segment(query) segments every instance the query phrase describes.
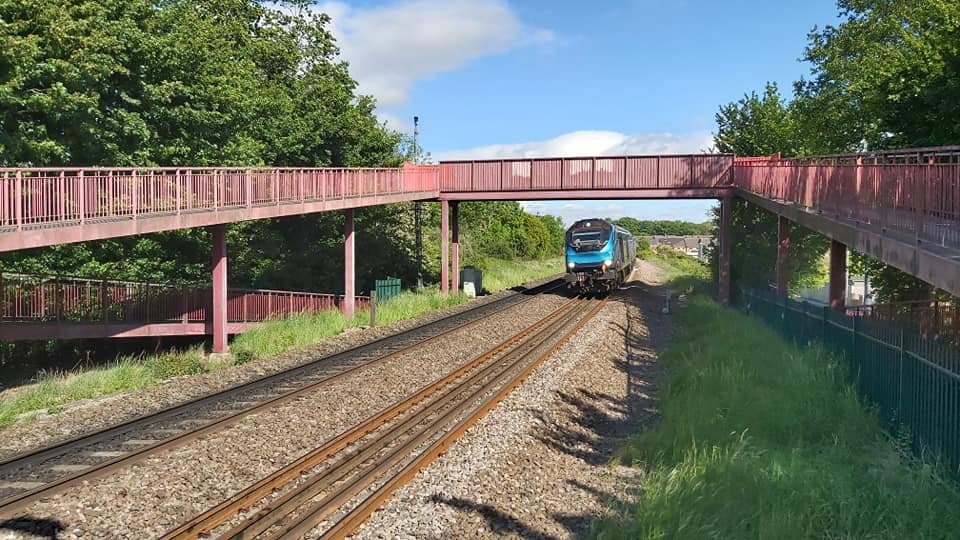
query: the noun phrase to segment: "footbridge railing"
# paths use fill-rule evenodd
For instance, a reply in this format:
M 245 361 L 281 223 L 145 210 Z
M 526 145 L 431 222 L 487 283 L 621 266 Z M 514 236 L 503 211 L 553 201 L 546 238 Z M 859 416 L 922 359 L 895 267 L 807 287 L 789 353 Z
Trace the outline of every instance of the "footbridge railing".
M 586 191 L 605 192 L 651 190 L 708 189 L 728 187 L 732 181 L 733 154 L 696 154 L 691 155 L 635 156 L 606 156 L 575 158 L 540 158 L 452 161 L 444 161 L 439 164 L 440 188 L 442 192 L 521 192 L 544 191 Z
M 210 286 L 164 284 L 22 274 L 0 273 L 0 335 L 4 340 L 35 339 L 44 334 L 42 326 L 130 326 L 206 324 L 210 320 L 212 293 Z M 229 323 L 256 323 L 306 312 L 314 312 L 339 308 L 343 297 L 339 295 L 307 292 L 232 288 L 228 290 L 227 317 Z M 358 296 L 355 301 L 360 309 L 368 306 L 370 297 Z M 167 332 L 175 334 L 177 327 L 169 327 Z
M 0 168 L 0 251 L 118 236 L 312 212 L 435 197 L 438 189 L 436 167 L 407 164 L 398 168 L 227 168 L 221 167 L 97 168 Z
M 927 243 L 960 250 L 960 148 L 949 147 L 936 149 L 898 150 L 894 152 L 795 159 L 759 158 L 738 158 L 735 165 L 734 181 L 737 187 L 765 197 L 797 204 L 833 217 L 876 227 L 884 233 L 898 234 L 917 243 Z

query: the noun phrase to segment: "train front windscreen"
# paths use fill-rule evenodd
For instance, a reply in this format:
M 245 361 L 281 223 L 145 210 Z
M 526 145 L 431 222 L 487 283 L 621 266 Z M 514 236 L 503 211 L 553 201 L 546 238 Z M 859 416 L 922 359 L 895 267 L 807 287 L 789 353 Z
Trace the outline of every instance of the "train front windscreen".
M 613 229 L 611 225 L 603 220 L 583 220 L 576 223 L 568 229 L 566 236 L 566 242 L 569 247 L 578 252 L 589 251 L 596 251 L 602 249 L 608 242 Z

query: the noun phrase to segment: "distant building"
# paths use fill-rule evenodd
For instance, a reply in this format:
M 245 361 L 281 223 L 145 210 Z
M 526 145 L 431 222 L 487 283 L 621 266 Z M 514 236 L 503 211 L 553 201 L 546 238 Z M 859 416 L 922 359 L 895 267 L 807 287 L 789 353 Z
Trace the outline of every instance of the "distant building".
M 653 235 L 646 237 L 648 242 L 652 248 L 662 245 L 666 245 L 679 252 L 692 257 L 700 258 L 705 257 L 705 250 L 713 240 L 712 236 L 681 236 Z

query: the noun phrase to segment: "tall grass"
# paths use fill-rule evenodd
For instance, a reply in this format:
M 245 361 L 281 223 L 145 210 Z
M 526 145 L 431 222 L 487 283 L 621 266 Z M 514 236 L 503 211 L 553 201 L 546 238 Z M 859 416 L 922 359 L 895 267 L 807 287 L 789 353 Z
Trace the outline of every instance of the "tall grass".
M 84 399 L 97 397 L 156 384 L 161 381 L 176 376 L 194 374 L 215 369 L 219 366 L 205 362 L 203 348 L 198 346 L 183 350 L 173 350 L 148 357 L 121 357 L 112 366 L 72 373 L 45 373 L 40 376 L 37 384 L 12 392 L 10 396 L 0 399 L 0 428 L 13 423 L 19 415 L 35 411 L 45 410 L 50 413 L 56 412 L 69 403 Z
M 9 425 L 20 415 L 34 411 L 56 412 L 70 402 L 151 386 L 175 376 L 204 373 L 222 368 L 224 364 L 207 362 L 201 345 L 182 351 L 174 350 L 155 355 L 118 358 L 114 365 L 80 372 L 43 374 L 38 379 L 38 383 L 0 398 L 0 428 Z M 313 345 L 351 328 L 370 324 L 369 312 L 363 310 L 348 320 L 337 310 L 303 314 L 284 319 L 269 321 L 235 337 L 231 345 L 234 363 L 242 363 L 274 356 L 288 351 Z M 463 294 L 443 296 L 436 287 L 417 293 L 407 292 L 377 306 L 377 324 L 387 324 L 417 317 L 432 311 L 457 305 L 467 300 Z M 562 260 L 534 261 L 502 261 L 489 258 L 484 275 L 484 287 L 493 292 L 562 271 Z
M 818 348 L 797 348 L 787 344 L 761 323 L 697 295 L 679 315 L 680 333 L 661 359 L 666 371 L 662 400 L 662 419 L 657 427 L 635 435 L 617 456 L 623 462 L 647 469 L 638 503 L 614 509 L 613 516 L 594 523 L 590 534 L 595 538 L 946 538 L 960 532 L 960 492 L 954 484 L 939 477 L 931 466 L 912 460 L 882 433 L 875 415 L 861 404 L 846 380 L 845 370 L 835 357 Z
M 489 259 L 485 261 L 482 279 L 484 289 L 490 292 L 495 292 L 510 288 L 526 282 L 543 278 L 564 272 L 564 261 L 562 257 L 530 261 Z
M 367 325 L 371 322 L 369 311 L 360 311 L 352 318 L 348 318 L 335 309 L 316 313 L 307 313 L 264 323 L 237 336 L 231 345 L 231 351 L 240 363 L 272 356 L 294 349 L 306 347 L 341 333 L 348 328 Z M 377 324 L 387 324 L 417 317 L 431 311 L 456 305 L 466 300 L 466 296 L 458 295 L 442 296 L 438 290 L 427 290 L 419 293 L 403 292 L 398 296 L 380 304 L 377 309 Z

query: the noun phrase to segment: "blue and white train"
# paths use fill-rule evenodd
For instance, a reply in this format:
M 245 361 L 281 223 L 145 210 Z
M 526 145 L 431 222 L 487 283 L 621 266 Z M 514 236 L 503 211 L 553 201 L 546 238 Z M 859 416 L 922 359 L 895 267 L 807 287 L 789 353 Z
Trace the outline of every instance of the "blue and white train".
M 636 239 L 626 230 L 603 219 L 588 219 L 577 221 L 566 231 L 565 246 L 567 272 L 566 279 L 572 288 L 582 293 L 606 293 L 621 285 L 631 273 L 636 255 Z

